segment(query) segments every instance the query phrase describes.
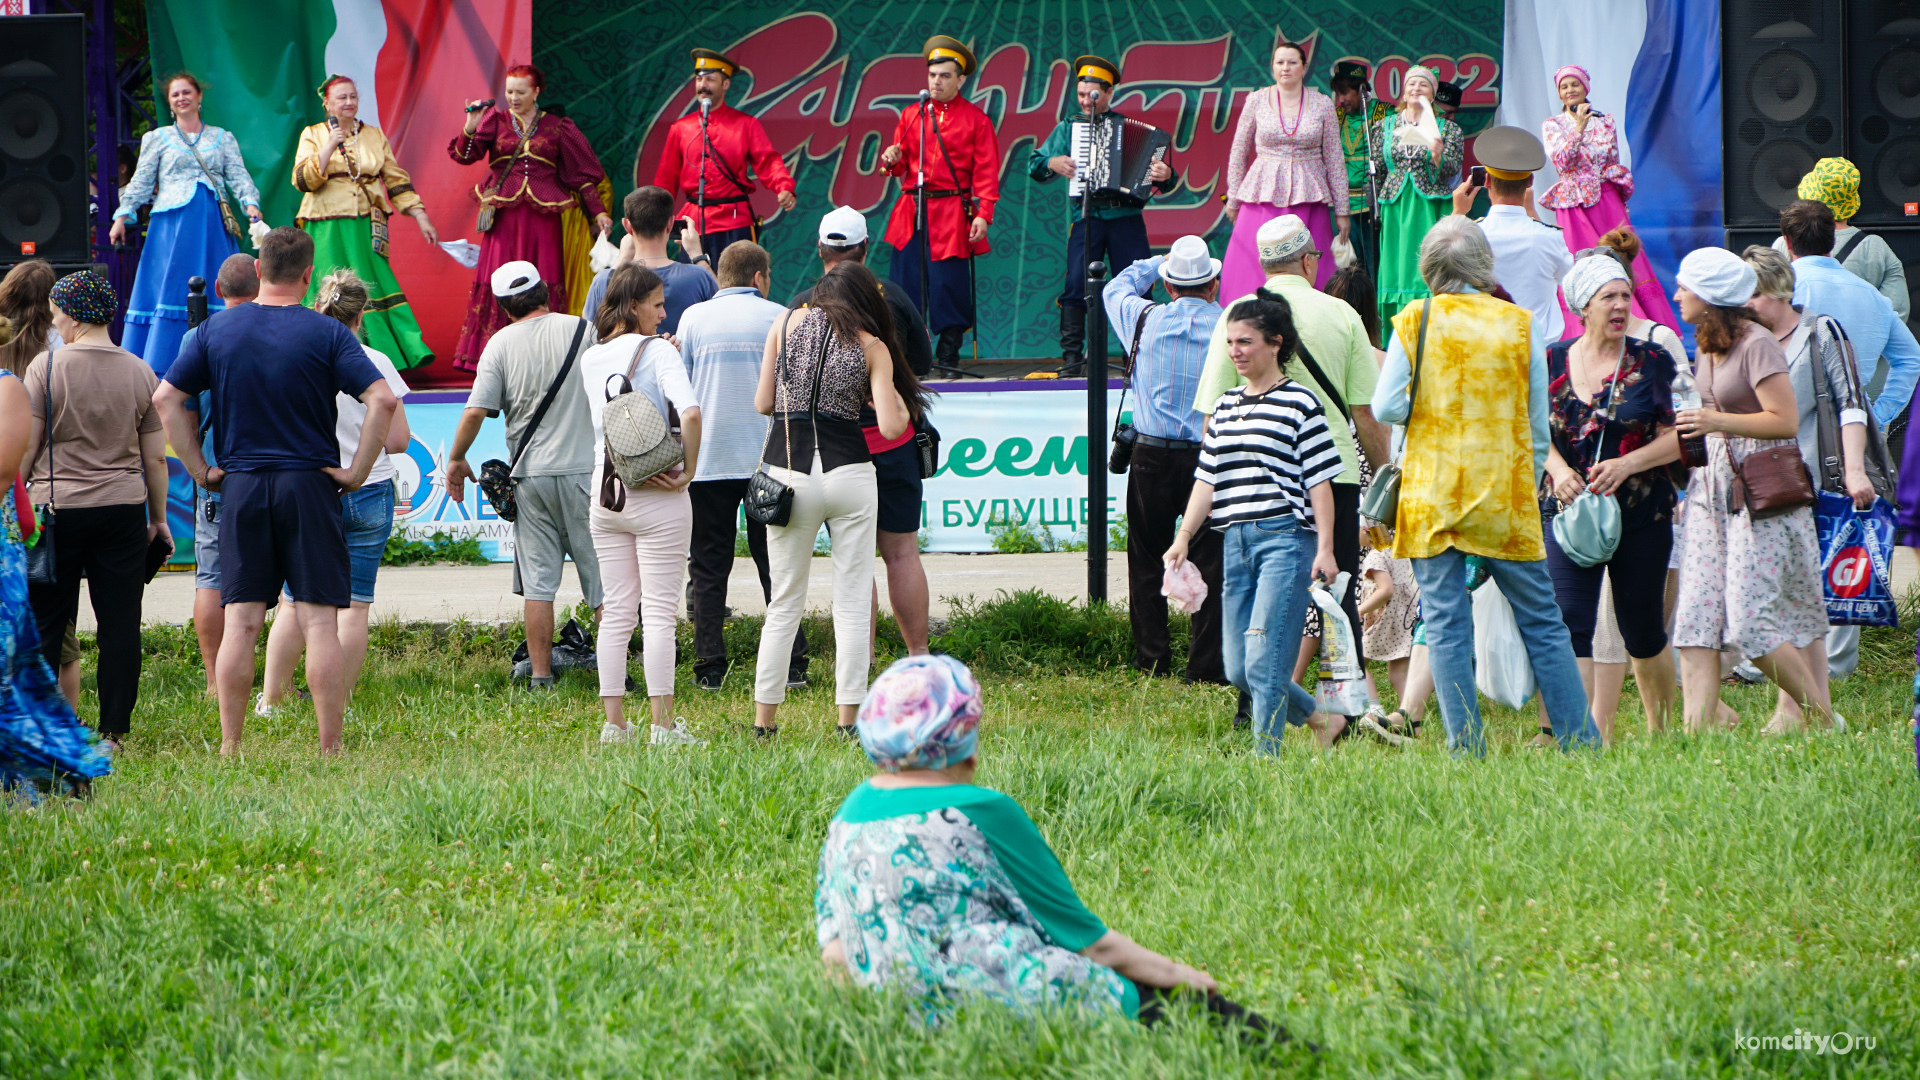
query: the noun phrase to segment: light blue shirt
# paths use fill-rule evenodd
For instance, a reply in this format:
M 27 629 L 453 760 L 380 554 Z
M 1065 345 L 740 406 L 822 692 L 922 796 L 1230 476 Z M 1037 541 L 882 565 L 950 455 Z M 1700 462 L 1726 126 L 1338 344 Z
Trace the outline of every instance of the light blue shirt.
M 765 344 L 770 330 L 787 309 L 762 297 L 754 287 L 733 287 L 719 290 L 711 299 L 689 306 L 681 315 L 678 334 L 680 351 L 701 410 L 701 442 L 695 477 L 697 481 L 749 478 L 753 473 L 763 451 L 769 420 L 755 409 L 754 402 Z
M 122 193 L 114 217 L 129 222 L 136 219 L 138 207 L 151 203 L 154 214 L 175 209 L 190 203 L 200 185 L 212 190 L 218 198 L 231 194 L 244 206 L 258 206 L 261 196 L 246 169 L 236 138 L 226 130 L 208 125 L 198 136 L 182 136 L 174 125 L 149 130 L 143 137 L 136 170 Z M 208 173 L 223 183 L 218 187 Z
M 1826 315 L 1836 320 L 1853 342 L 1865 382 L 1871 383 L 1885 367 L 1885 382 L 1871 409 L 1883 428 L 1905 409 L 1920 379 L 1920 347 L 1910 330 L 1896 315 L 1890 303 L 1879 291 L 1829 256 L 1805 256 L 1792 261 L 1795 275 L 1794 304 L 1813 314 Z
M 1548 404 L 1548 370 L 1545 353 L 1546 343 L 1538 317 L 1531 315 L 1528 410 L 1534 463 L 1534 480 L 1537 485 L 1543 470 L 1550 443 Z M 1371 403 L 1376 419 L 1389 424 L 1404 424 L 1410 413 L 1409 385 L 1411 381 L 1411 365 L 1409 356 L 1396 331 L 1389 343 L 1385 362 Z M 1464 292 L 1475 293 L 1479 291 L 1468 287 Z
M 1131 381 L 1134 390 L 1133 425 L 1137 433 L 1154 437 L 1199 442 L 1206 417 L 1191 408 L 1206 362 L 1209 343 L 1222 310 L 1220 304 L 1195 297 L 1180 297 L 1165 305 L 1155 305 L 1148 299 L 1165 256 L 1135 261 L 1104 287 L 1102 297 L 1109 324 L 1120 340 L 1130 346 L 1143 311 L 1147 320 L 1140 327 L 1138 352 L 1133 365 Z

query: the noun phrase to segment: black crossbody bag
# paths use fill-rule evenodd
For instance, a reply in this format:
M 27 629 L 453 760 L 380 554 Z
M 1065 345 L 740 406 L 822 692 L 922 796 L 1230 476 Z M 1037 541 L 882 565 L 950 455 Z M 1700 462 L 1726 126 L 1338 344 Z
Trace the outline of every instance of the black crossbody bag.
M 764 446 L 762 456 L 749 480 L 743 503 L 743 511 L 748 518 L 761 525 L 779 527 L 787 525 L 790 519 L 794 494 L 792 487 L 771 476 L 766 470 Z M 830 333 L 823 330 L 819 353 L 816 360 L 808 418 L 813 424 L 816 453 L 819 445 L 817 430 L 817 404 L 823 377 L 824 359 Z M 776 405 L 787 351 L 783 316 L 782 340 L 776 360 L 776 376 L 775 399 Z M 791 452 L 791 411 L 783 415 L 788 468 L 792 469 L 794 464 Z
M 477 483 L 500 519 L 509 522 L 516 521 L 517 509 L 512 472 L 533 441 L 541 422 L 570 374 L 586 330 L 587 321 L 583 318 L 579 322 L 562 367 L 553 380 L 529 422 L 527 430 L 509 463 L 494 458 L 483 462 Z
M 43 396 L 43 433 L 48 462 L 48 501 L 35 508 L 40 530 L 36 544 L 26 550 L 28 585 L 54 586 L 57 582 L 55 551 L 55 521 L 54 460 L 51 418 L 51 376 L 56 349 L 50 348 L 47 356 L 46 381 Z

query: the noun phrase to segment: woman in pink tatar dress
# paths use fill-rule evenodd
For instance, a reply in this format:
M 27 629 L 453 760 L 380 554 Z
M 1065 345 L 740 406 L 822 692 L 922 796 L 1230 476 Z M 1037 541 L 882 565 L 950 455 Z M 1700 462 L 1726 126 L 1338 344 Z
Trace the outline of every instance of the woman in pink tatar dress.
M 1559 175 L 1555 184 L 1538 201 L 1554 211 L 1569 251 L 1576 252 L 1595 246 L 1607 232 L 1630 221 L 1626 204 L 1633 191 L 1632 172 L 1619 162 L 1617 117 L 1594 111 L 1588 99 L 1591 80 L 1586 69 L 1569 64 L 1556 71 L 1555 84 L 1564 110 L 1543 122 L 1542 140 Z M 1678 329 L 1678 321 L 1661 286 L 1644 254 L 1638 255 L 1633 265 L 1633 314 Z M 1562 304 L 1565 322 L 1570 328 L 1579 325 Z
M 1350 225 L 1347 174 L 1339 121 L 1330 97 L 1305 85 L 1306 63 L 1304 46 L 1283 40 L 1272 50 L 1273 85 L 1248 97 L 1238 122 L 1229 159 L 1226 211 L 1234 226 L 1223 261 L 1221 291 L 1222 303 L 1250 294 L 1267 282 L 1257 251 L 1256 236 L 1262 223 L 1290 213 L 1304 221 L 1322 258 L 1314 287 L 1322 287 L 1336 268 L 1331 252 L 1335 235 L 1346 241 Z

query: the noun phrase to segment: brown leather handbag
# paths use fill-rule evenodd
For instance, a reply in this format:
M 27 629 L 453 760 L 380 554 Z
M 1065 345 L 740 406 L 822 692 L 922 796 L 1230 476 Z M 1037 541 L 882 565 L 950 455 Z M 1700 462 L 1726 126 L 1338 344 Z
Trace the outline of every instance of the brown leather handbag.
M 1811 478 L 1796 443 L 1787 442 L 1752 451 L 1736 465 L 1736 482 L 1732 493 L 1731 508 L 1737 511 L 1743 509 L 1756 521 L 1783 515 L 1812 504 L 1816 500 Z

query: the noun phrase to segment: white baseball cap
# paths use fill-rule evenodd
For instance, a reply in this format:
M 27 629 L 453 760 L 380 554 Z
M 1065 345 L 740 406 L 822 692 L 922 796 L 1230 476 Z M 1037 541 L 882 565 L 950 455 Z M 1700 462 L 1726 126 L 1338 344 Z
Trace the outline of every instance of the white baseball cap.
M 515 260 L 503 264 L 492 273 L 490 281 L 492 294 L 498 297 L 511 297 L 525 292 L 542 282 L 537 267 L 529 261 Z
M 863 215 L 850 206 L 841 205 L 824 215 L 820 222 L 818 237 L 820 243 L 835 247 L 850 247 L 866 242 L 869 238 L 866 222 Z
M 1187 235 L 1177 239 L 1171 246 L 1168 254 L 1158 269 L 1160 276 L 1170 285 L 1189 287 L 1202 285 L 1218 277 L 1221 271 L 1221 261 L 1211 257 L 1205 240 L 1196 235 Z

